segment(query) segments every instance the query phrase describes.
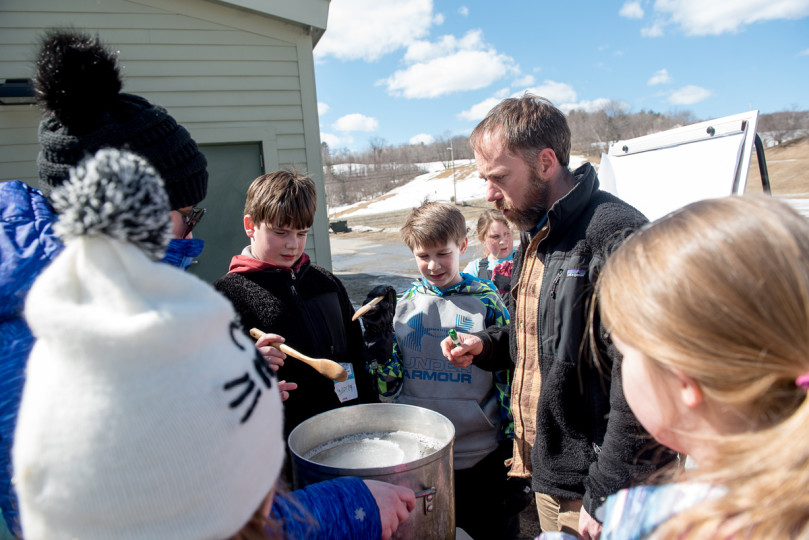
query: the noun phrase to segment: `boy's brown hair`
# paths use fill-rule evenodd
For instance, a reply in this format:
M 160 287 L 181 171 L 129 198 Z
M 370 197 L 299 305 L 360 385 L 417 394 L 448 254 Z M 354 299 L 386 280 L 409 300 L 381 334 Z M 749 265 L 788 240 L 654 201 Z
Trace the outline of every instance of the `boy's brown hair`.
M 431 248 L 453 241 L 459 246 L 467 236 L 467 228 L 465 218 L 459 209 L 452 204 L 441 202 L 424 202 L 422 205 L 412 210 L 400 232 L 404 242 L 413 251 L 416 247 Z
M 307 176 L 291 171 L 282 170 L 260 176 L 253 181 L 248 188 L 246 201 L 243 214 L 252 217 L 253 222 L 283 227 L 290 226 L 296 229 L 306 229 L 312 226 L 316 209 L 317 199 L 316 187 L 314 181 Z

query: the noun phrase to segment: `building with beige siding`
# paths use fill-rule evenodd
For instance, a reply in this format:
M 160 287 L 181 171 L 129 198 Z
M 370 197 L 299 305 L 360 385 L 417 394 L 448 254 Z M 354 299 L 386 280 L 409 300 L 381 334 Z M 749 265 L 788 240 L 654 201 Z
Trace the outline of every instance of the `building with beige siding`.
M 228 261 L 248 243 L 242 227 L 242 211 L 247 186 L 257 175 L 285 167 L 309 173 L 318 185 L 319 206 L 306 249 L 315 263 L 331 268 L 312 50 L 326 29 L 329 0 L 34 0 L 1 0 L 0 5 L 0 81 L 31 78 L 39 39 L 51 27 L 71 27 L 93 33 L 118 52 L 125 92 L 135 93 L 163 106 L 190 131 L 209 161 L 210 182 L 205 205 L 209 212 L 194 234 L 206 241 L 205 252 L 193 271 L 210 282 L 227 271 Z M 19 179 L 37 187 L 37 127 L 42 113 L 32 104 L 0 104 L 0 180 Z

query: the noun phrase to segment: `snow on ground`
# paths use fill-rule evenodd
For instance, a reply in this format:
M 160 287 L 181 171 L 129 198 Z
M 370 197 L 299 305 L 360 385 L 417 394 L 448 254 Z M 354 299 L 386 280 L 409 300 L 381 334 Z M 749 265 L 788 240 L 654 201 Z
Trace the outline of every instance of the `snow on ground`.
M 340 215 L 340 219 L 410 209 L 418 206 L 426 199 L 433 201 L 451 201 L 454 196 L 457 202 L 471 201 L 485 198 L 486 184 L 479 176 L 473 160 L 455 160 L 455 182 L 450 169 L 445 168 L 444 163 L 440 162 L 417 164 L 430 172 L 418 176 L 410 182 L 396 188 L 384 195 L 371 200 L 342 206 L 330 207 L 328 211 L 330 216 Z M 582 156 L 570 155 L 570 168 L 575 169 L 587 160 Z
M 332 172 L 335 174 L 346 174 L 350 173 L 361 174 L 367 174 L 369 169 L 373 169 L 373 165 L 361 163 L 340 163 L 331 165 Z M 445 170 L 448 166 L 444 162 L 414 163 L 417 168 L 424 170 L 428 173 L 433 173 Z M 454 160 L 456 167 L 472 162 L 475 160 L 465 159 Z
M 763 132 L 757 131 L 757 133 L 761 138 L 766 148 L 777 146 L 778 144 L 777 139 L 779 135 L 782 139 L 782 144 L 786 143 L 798 138 L 809 135 L 809 130 L 794 130 L 786 134 L 782 133 L 778 134 L 774 132 Z

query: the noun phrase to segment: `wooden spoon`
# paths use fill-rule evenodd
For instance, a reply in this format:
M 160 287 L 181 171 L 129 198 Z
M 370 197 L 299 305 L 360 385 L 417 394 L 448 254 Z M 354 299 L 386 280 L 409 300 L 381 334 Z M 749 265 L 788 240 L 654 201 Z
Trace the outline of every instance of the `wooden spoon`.
M 362 306 L 357 310 L 352 318 L 353 322 L 366 313 L 374 306 L 384 299 L 384 295 L 376 297 L 366 304 Z
M 341 382 L 347 380 L 348 375 L 345 369 L 338 363 L 328 359 L 324 359 L 312 358 L 303 354 L 289 346 L 283 343 L 271 343 L 270 346 L 277 348 L 287 355 L 295 358 L 309 365 L 321 374 L 334 381 Z M 254 339 L 258 339 L 264 335 L 264 332 L 256 328 L 252 328 L 249 333 Z

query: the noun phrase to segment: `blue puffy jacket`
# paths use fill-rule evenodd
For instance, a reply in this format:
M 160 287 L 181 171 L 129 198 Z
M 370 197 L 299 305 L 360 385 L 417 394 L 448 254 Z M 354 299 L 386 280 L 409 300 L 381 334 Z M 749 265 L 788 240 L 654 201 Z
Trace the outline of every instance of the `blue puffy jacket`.
M 33 345 L 34 339 L 22 315 L 25 296 L 36 278 L 62 248 L 61 242 L 53 235 L 52 226 L 54 215 L 49 204 L 41 192 L 20 181 L 0 182 L 0 506 L 8 529 L 19 537 L 20 532 L 16 498 L 11 486 L 11 447 L 25 374 L 25 363 Z

